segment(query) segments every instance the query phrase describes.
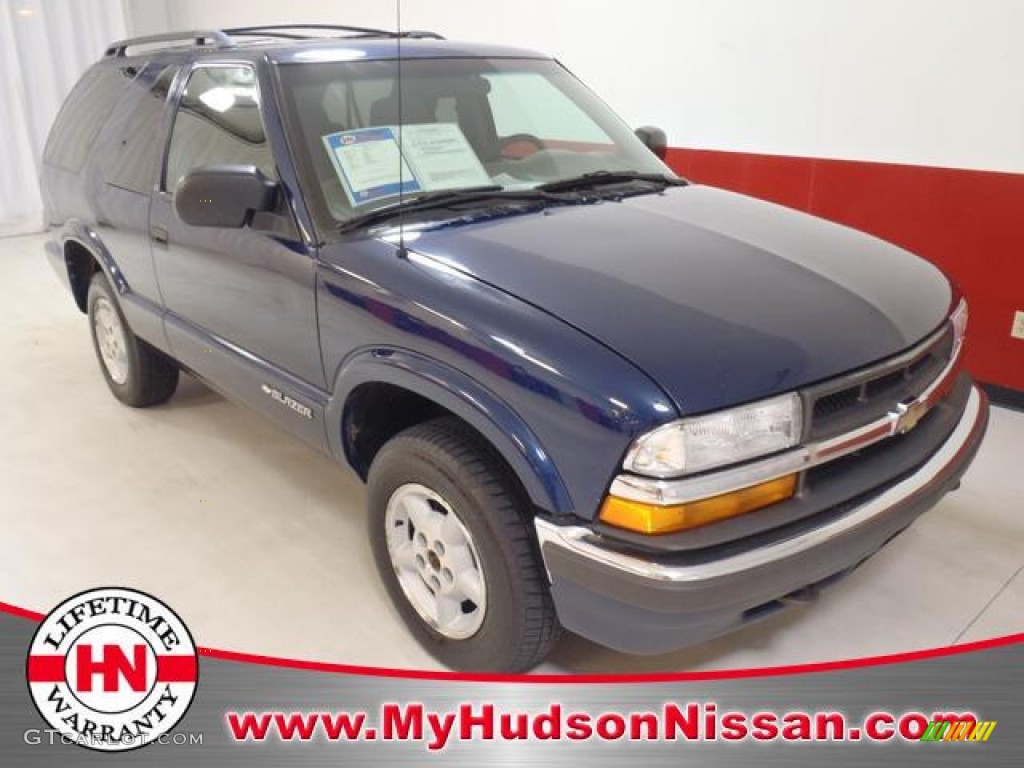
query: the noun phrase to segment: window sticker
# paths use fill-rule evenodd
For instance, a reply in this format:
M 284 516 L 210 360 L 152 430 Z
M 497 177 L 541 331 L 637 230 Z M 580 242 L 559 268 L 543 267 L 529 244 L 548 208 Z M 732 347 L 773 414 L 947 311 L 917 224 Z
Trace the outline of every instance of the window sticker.
M 333 133 L 322 138 L 337 173 L 353 207 L 401 193 L 419 192 L 423 189 L 399 151 L 396 128 L 388 127 L 376 127 Z
M 488 185 L 493 182 L 458 125 L 454 123 L 429 123 L 403 126 L 402 150 L 420 183 L 426 190 L 437 190 Z
M 451 123 L 430 123 L 403 126 L 401 133 L 401 152 L 399 148 L 399 130 L 397 125 L 350 130 L 326 135 L 323 140 L 339 178 L 353 207 L 387 197 L 407 193 L 489 185 L 492 181 L 458 125 Z

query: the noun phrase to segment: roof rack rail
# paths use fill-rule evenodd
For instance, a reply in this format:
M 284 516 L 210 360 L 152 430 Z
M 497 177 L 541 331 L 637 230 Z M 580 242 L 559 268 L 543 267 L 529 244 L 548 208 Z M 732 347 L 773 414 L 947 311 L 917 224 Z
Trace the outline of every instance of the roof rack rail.
M 364 35 L 391 37 L 394 33 L 383 29 L 343 25 L 311 24 L 278 24 L 229 28 L 222 31 L 229 35 L 251 35 L 284 36 L 304 39 L 310 36 L 294 35 L 286 35 L 282 30 L 308 30 L 313 31 L 320 30 L 348 32 Z
M 225 29 L 222 31 L 229 35 L 264 35 L 272 37 L 278 37 L 298 39 L 305 39 L 310 36 L 291 34 L 285 30 L 300 30 L 317 31 L 321 30 L 353 33 L 358 37 L 418 38 L 445 39 L 440 34 L 425 30 L 411 30 L 399 32 L 377 28 L 346 25 L 312 24 L 303 24 L 286 24 L 251 26 Z
M 397 37 L 419 39 L 429 39 L 444 40 L 445 38 L 441 35 L 432 31 L 426 30 L 409 30 L 394 34 Z
M 136 37 L 117 41 L 108 46 L 104 53 L 104 57 L 124 57 L 128 47 L 166 42 L 178 42 L 190 40 L 197 46 L 233 47 L 235 43 L 228 34 L 221 30 L 193 30 L 178 32 Z
M 124 57 L 128 47 L 161 43 L 191 41 L 196 47 L 213 46 L 220 48 L 230 48 L 236 45 L 235 37 L 257 36 L 301 40 L 309 39 L 313 36 L 287 31 L 292 30 L 345 32 L 359 38 L 385 37 L 390 38 L 430 39 L 444 40 L 443 36 L 435 32 L 424 30 L 409 30 L 400 32 L 359 26 L 319 24 L 279 24 L 241 27 L 223 29 L 197 30 L 136 37 L 115 42 L 108 46 L 104 53 L 104 57 Z

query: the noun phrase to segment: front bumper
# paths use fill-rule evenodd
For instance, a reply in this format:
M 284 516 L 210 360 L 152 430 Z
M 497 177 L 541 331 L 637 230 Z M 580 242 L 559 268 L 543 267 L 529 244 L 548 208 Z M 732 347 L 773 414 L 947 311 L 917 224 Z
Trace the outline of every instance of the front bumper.
M 686 562 L 664 562 L 655 557 L 634 552 L 579 525 L 560 525 L 538 518 L 536 529 L 560 621 L 568 629 L 614 649 L 635 653 L 660 653 L 701 642 L 778 612 L 794 599 L 804 599 L 822 585 L 847 573 L 878 550 L 955 487 L 973 459 L 987 427 L 988 407 L 984 393 L 972 385 L 964 410 L 951 433 L 912 474 L 830 517 L 827 521 L 759 546 L 745 548 L 741 542 L 715 550 L 714 556 L 693 556 Z

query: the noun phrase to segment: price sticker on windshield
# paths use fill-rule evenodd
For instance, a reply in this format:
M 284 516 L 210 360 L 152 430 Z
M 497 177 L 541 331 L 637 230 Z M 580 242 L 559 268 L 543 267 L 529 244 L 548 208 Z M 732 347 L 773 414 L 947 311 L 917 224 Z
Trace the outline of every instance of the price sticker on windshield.
M 334 133 L 324 136 L 323 141 L 336 171 L 353 208 L 382 198 L 422 191 L 422 187 L 400 151 L 395 127 L 376 127 Z
M 492 181 L 459 126 L 453 123 L 427 123 L 398 126 L 386 126 L 338 132 L 324 136 L 323 140 L 339 178 L 353 207 L 384 198 L 412 192 L 452 189 L 490 185 Z
M 439 190 L 492 185 L 492 180 L 459 126 L 453 122 L 404 125 L 401 137 L 401 150 L 413 170 L 418 181 L 426 190 Z

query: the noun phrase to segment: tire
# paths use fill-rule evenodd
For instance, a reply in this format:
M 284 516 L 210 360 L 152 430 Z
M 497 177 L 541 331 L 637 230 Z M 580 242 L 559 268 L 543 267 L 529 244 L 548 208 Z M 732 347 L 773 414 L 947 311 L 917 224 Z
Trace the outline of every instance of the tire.
M 523 492 L 494 449 L 467 426 L 452 418 L 443 418 L 412 427 L 388 441 L 375 457 L 368 476 L 369 531 L 378 571 L 399 614 L 420 644 L 447 667 L 462 671 L 524 672 L 544 660 L 561 633 L 531 524 L 532 512 Z M 429 533 L 426 549 L 418 536 Z
M 90 280 L 87 303 L 89 322 L 93 346 L 103 375 L 110 390 L 119 401 L 133 407 L 146 407 L 164 403 L 173 395 L 178 383 L 179 371 L 175 362 L 131 332 L 105 274 L 98 271 Z

